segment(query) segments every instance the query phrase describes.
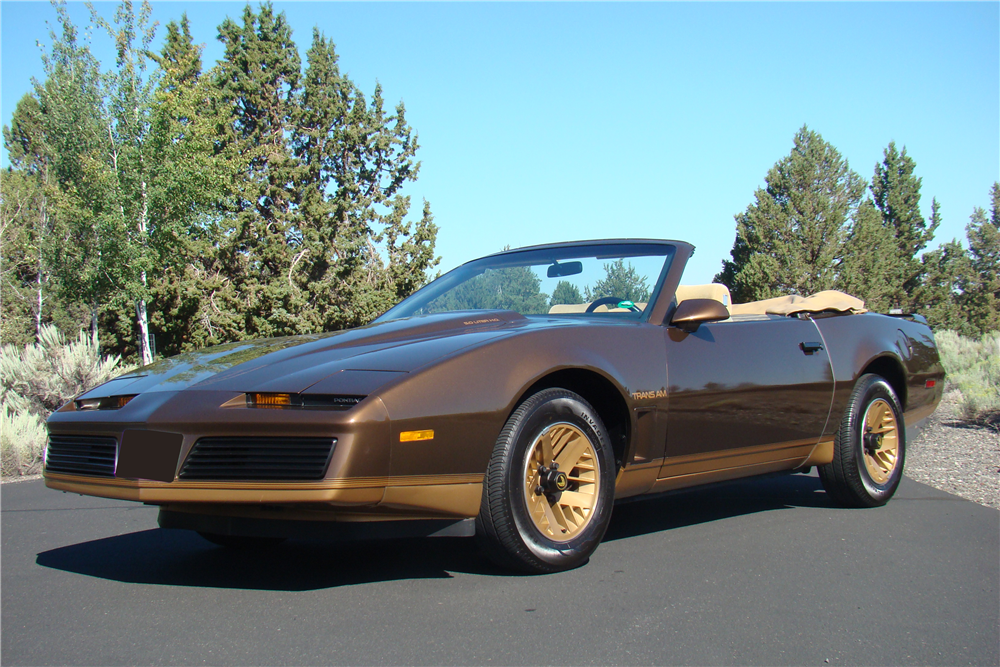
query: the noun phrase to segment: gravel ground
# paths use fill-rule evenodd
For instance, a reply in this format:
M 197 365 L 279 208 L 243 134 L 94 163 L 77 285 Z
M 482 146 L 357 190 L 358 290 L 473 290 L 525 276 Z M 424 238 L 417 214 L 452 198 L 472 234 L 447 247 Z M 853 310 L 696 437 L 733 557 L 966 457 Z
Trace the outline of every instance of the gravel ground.
M 957 399 L 959 394 L 954 390 L 945 394 L 938 408 L 915 440 L 908 443 L 905 464 L 905 474 L 915 480 L 986 506 L 1000 509 L 1000 426 L 973 424 L 960 419 Z M 2 479 L 4 483 L 38 479 L 40 474 Z
M 904 473 L 913 479 L 986 506 L 1000 509 L 1000 425 L 985 425 L 966 422 L 961 419 L 958 407 L 958 391 L 947 392 L 934 414 L 930 417 L 921 433 L 913 442 L 908 443 Z

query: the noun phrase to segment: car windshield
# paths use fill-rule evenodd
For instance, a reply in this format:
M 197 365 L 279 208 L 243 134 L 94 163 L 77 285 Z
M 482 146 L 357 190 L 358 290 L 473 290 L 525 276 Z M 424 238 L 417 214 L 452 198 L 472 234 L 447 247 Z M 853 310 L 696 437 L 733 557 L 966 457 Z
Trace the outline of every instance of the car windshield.
M 449 272 L 412 295 L 380 317 L 377 321 L 455 311 L 503 309 L 526 315 L 580 315 L 630 317 L 637 319 L 650 308 L 666 274 L 674 253 L 674 246 L 651 243 L 610 243 L 599 245 L 558 246 L 511 251 L 469 262 Z

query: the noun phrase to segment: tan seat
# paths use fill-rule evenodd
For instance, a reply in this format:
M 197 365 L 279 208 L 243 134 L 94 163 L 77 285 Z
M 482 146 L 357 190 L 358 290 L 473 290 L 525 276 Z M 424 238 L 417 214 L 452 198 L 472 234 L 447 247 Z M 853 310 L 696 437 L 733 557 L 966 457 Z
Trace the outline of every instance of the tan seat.
M 728 308 L 732 305 L 730 291 L 726 285 L 713 283 L 712 284 L 696 285 L 682 285 L 678 287 L 675 296 L 676 300 L 678 304 L 685 300 L 699 298 L 712 299 L 718 301 Z
M 581 304 L 557 304 L 550 307 L 549 314 L 584 313 L 589 304 L 585 303 Z

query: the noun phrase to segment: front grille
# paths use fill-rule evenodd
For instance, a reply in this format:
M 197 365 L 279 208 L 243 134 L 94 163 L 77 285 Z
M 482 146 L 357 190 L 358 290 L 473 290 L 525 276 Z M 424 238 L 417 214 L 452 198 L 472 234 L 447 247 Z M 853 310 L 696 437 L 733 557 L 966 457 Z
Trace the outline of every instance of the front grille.
M 54 434 L 49 436 L 45 469 L 50 472 L 114 478 L 117 448 L 117 440 L 113 437 L 70 435 L 58 435 Z
M 273 481 L 296 480 L 316 480 L 324 477 L 337 439 L 327 438 L 218 437 L 198 439 L 178 475 L 181 480 L 254 480 Z

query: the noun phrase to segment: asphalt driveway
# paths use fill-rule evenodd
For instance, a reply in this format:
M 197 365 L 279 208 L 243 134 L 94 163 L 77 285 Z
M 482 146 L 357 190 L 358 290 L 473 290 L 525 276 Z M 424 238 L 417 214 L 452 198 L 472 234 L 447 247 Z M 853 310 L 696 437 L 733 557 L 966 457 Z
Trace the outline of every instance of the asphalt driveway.
M 1000 665 L 1000 513 L 907 479 L 888 506 L 868 511 L 832 508 L 813 474 L 738 482 L 616 507 L 609 535 L 588 564 L 574 571 L 548 576 L 513 576 L 492 568 L 479 555 L 474 541 L 448 538 L 340 545 L 294 540 L 264 554 L 230 553 L 189 532 L 157 529 L 155 507 L 51 492 L 39 481 L 2 485 L 2 628 L 0 660 L 4 665 L 289 664 L 526 664 Z

